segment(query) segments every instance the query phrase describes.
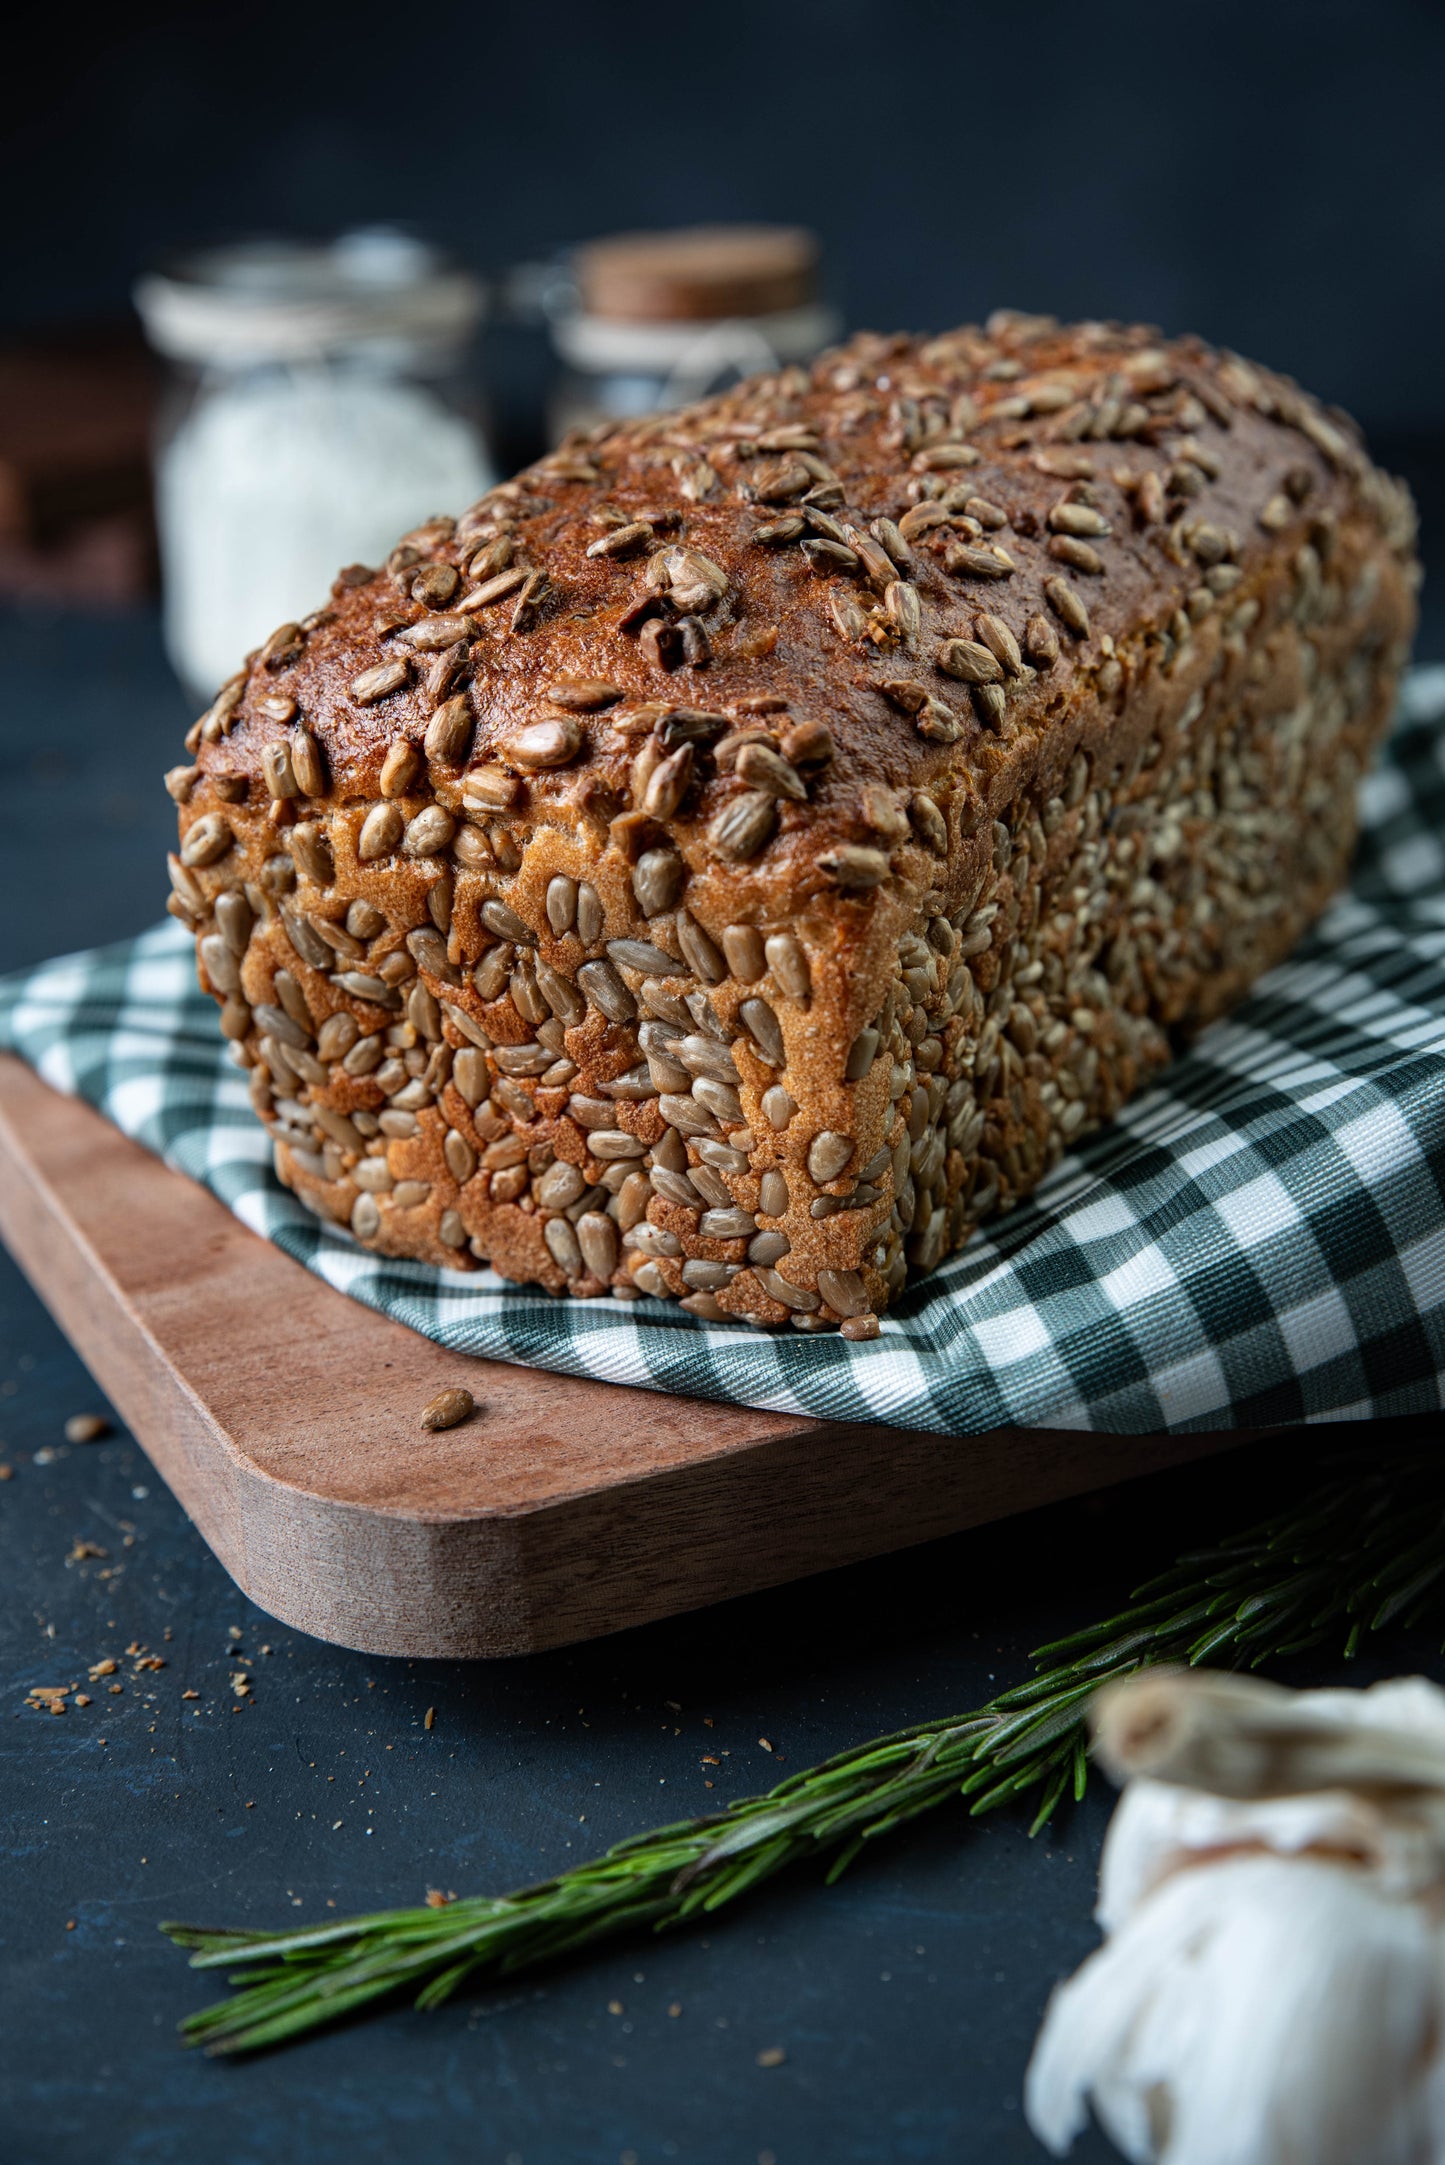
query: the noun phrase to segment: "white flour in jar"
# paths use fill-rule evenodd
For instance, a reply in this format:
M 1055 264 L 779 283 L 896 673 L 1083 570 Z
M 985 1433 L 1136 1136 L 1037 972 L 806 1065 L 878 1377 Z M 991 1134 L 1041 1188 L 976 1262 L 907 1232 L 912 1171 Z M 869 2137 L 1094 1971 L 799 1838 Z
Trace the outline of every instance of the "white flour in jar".
M 289 364 L 206 379 L 179 429 L 160 454 L 157 478 L 168 649 L 190 689 L 207 698 L 278 625 L 323 605 L 338 568 L 350 562 L 378 563 L 404 532 L 440 512 L 458 513 L 494 481 L 474 428 L 414 381 L 323 362 Z

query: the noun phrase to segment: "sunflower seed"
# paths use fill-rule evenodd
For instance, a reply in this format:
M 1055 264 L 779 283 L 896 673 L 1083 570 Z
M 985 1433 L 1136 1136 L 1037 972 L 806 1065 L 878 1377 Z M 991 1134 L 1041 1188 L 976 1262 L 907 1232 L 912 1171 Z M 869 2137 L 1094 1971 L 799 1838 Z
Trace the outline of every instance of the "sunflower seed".
M 546 893 L 545 907 L 549 923 L 554 934 L 559 938 L 565 937 L 576 924 L 578 890 L 576 881 L 565 875 L 556 875 L 550 880 Z
M 753 742 L 742 747 L 736 756 L 735 771 L 739 778 L 753 788 L 778 797 L 785 797 L 798 801 L 806 801 L 807 793 L 804 783 L 792 765 L 765 742 Z
M 473 728 L 473 720 L 469 702 L 465 694 L 458 694 L 441 704 L 432 716 L 425 734 L 424 745 L 427 758 L 436 763 L 457 767 L 464 763 Z
M 728 968 L 734 976 L 746 983 L 755 982 L 763 973 L 766 966 L 762 937 L 753 926 L 735 924 L 725 928 L 722 936 L 723 950 Z M 715 982 L 719 980 L 710 978 L 706 982 Z
M 979 718 L 986 726 L 996 730 L 1002 725 L 1006 715 L 1006 695 L 1001 684 L 985 684 L 973 687 L 972 700 Z
M 653 917 L 673 908 L 681 891 L 685 869 L 680 855 L 672 849 L 655 849 L 644 852 L 632 870 L 633 893 L 644 916 Z
M 416 748 L 406 739 L 399 739 L 389 747 L 381 767 L 379 781 L 382 796 L 387 799 L 395 799 L 406 795 L 417 778 L 421 768 L 421 758 Z
M 692 1096 L 719 1120 L 734 1126 L 741 1126 L 743 1119 L 741 1104 L 736 1089 L 712 1077 L 702 1076 L 693 1081 Z
M 776 1270 L 759 1265 L 754 1265 L 755 1275 L 769 1296 L 788 1309 L 805 1314 L 814 1312 L 820 1305 L 819 1296 L 810 1290 L 794 1286 L 779 1275 Z
M 917 588 L 908 582 L 895 579 L 888 584 L 884 593 L 884 606 L 889 619 L 900 640 L 905 644 L 911 644 L 917 637 L 922 627 L 922 603 Z
M 683 663 L 690 668 L 702 668 L 710 662 L 712 654 L 711 643 L 705 628 L 696 616 L 687 616 L 680 626 L 681 651 Z
M 1012 575 L 1017 567 L 1002 549 L 996 547 L 978 547 L 963 543 L 953 543 L 944 551 L 944 569 L 952 575 L 1001 579 Z
M 794 515 L 788 515 L 779 519 L 754 528 L 748 538 L 753 543 L 769 547 L 785 546 L 800 540 L 807 530 L 804 518 Z
M 991 652 L 1008 675 L 1017 676 L 1022 672 L 1023 664 L 1018 643 L 1009 627 L 998 616 L 980 611 L 975 618 L 975 627 L 979 641 Z
M 862 640 L 867 636 L 869 619 L 857 602 L 850 595 L 834 590 L 828 594 L 828 606 L 835 626 L 841 636 L 848 641 Z
M 796 1102 L 782 1085 L 774 1084 L 762 1095 L 762 1109 L 771 1126 L 780 1133 L 786 1129 L 797 1110 Z
M 223 814 L 211 812 L 202 815 L 188 828 L 179 852 L 180 864 L 188 870 L 212 865 L 232 847 L 233 833 Z
M 401 997 L 392 986 L 380 977 L 361 971 L 344 971 L 335 974 L 334 981 L 339 987 L 357 998 L 393 1011 L 399 1010 L 402 1005 Z
M 211 934 L 199 942 L 199 952 L 214 991 L 223 995 L 239 991 L 241 982 L 238 961 L 221 934 Z
M 668 1046 L 668 1056 L 676 1058 L 693 1076 L 706 1076 L 733 1086 L 739 1082 L 738 1070 L 728 1048 L 709 1037 L 698 1035 L 686 1035 Z
M 177 765 L 167 770 L 163 778 L 164 785 L 168 793 L 178 805 L 187 803 L 200 775 L 200 767 L 192 765 Z
M 1041 614 L 1033 614 L 1028 620 L 1025 631 L 1025 648 L 1032 663 L 1041 670 L 1048 670 L 1057 661 L 1060 649 L 1058 635 L 1046 617 Z
M 1106 567 L 1102 558 L 1089 544 L 1066 535 L 1056 535 L 1050 540 L 1048 554 L 1053 558 L 1089 575 L 1102 576 Z
M 302 988 L 293 975 L 283 967 L 275 971 L 274 990 L 284 1009 L 306 1034 L 309 1041 L 314 1029 L 314 1019 Z M 326 1078 L 324 1073 L 306 1077 L 312 1081 L 324 1082 Z
M 642 809 L 652 818 L 663 823 L 675 816 L 691 783 L 695 757 L 692 745 L 684 743 L 681 748 L 659 762 L 653 769 L 647 781 L 642 800 Z
M 870 1303 L 861 1277 L 857 1272 L 820 1269 L 818 1273 L 818 1289 L 828 1306 L 845 1317 L 857 1316 L 869 1311 Z
M 582 1258 L 591 1274 L 604 1281 L 609 1280 L 617 1265 L 618 1253 L 618 1232 L 613 1220 L 605 1214 L 590 1210 L 577 1220 L 575 1231 Z
M 784 1067 L 786 1059 L 784 1042 L 780 1024 L 773 1008 L 761 998 L 753 997 L 742 1002 L 739 1009 L 739 1017 L 765 1059 L 774 1067 Z
M 586 1010 L 585 1001 L 574 985 L 546 963 L 539 960 L 536 965 L 536 984 L 555 1017 L 566 1027 L 576 1026 L 584 1019 Z
M 402 630 L 398 636 L 398 643 L 419 652 L 435 653 L 450 647 L 459 641 L 473 635 L 473 629 L 465 613 L 450 613 L 428 617 Z
M 500 748 L 503 754 L 511 763 L 527 772 L 541 771 L 566 765 L 576 758 L 582 746 L 582 731 L 579 723 L 569 716 L 566 720 L 546 720 L 529 724 L 504 742 Z
M 552 681 L 543 688 L 543 696 L 552 703 L 572 712 L 589 712 L 607 708 L 617 703 L 623 696 L 620 687 L 605 680 L 593 678 L 565 678 Z
M 761 470 L 752 483 L 749 492 L 755 501 L 766 504 L 781 504 L 804 493 L 815 478 L 807 466 L 796 460 L 786 458 Z
M 351 1229 L 358 1239 L 365 1241 L 375 1237 L 381 1227 L 381 1215 L 379 1207 L 373 1196 L 363 1192 L 357 1197 L 352 1209 L 350 1220 Z
M 988 647 L 978 642 L 956 638 L 944 642 L 937 650 L 934 662 L 940 671 L 971 686 L 999 683 L 1003 674 L 1000 662 Z
M 610 531 L 588 546 L 586 553 L 589 558 L 618 559 L 634 555 L 652 543 L 655 537 L 653 528 L 645 522 L 637 521 Z
M 576 925 L 579 938 L 586 944 L 592 944 L 600 938 L 604 925 L 604 913 L 599 897 L 590 883 L 585 881 L 578 884 Z
M 649 976 L 677 976 L 682 974 L 678 960 L 650 943 L 632 939 L 611 940 L 607 945 L 608 955 L 616 965 L 632 969 Z
M 880 1041 L 879 1031 L 869 1025 L 859 1032 L 851 1045 L 844 1072 L 846 1080 L 854 1082 L 864 1079 L 870 1072 L 879 1049 Z
M 836 1179 L 852 1159 L 856 1146 L 853 1138 L 838 1131 L 824 1130 L 815 1137 L 808 1150 L 807 1161 L 809 1173 L 820 1185 Z
M 806 952 L 797 937 L 789 933 L 775 933 L 767 938 L 764 951 L 768 967 L 786 997 L 800 1003 L 806 1002 L 811 994 L 811 973 Z
M 899 522 L 899 531 L 905 542 L 910 543 L 927 532 L 950 523 L 952 515 L 945 506 L 930 501 L 913 507 L 903 515 Z
M 717 1136 L 720 1132 L 717 1123 L 704 1103 L 691 1095 L 664 1092 L 658 1098 L 658 1108 L 663 1120 L 683 1134 L 691 1136 Z
M 609 961 L 596 960 L 582 965 L 577 972 L 577 981 L 589 1001 L 609 1020 L 620 1023 L 635 1019 L 636 1004 L 625 983 Z
M 358 838 L 357 855 L 362 862 L 371 862 L 387 856 L 393 852 L 400 841 L 405 823 L 399 807 L 392 803 L 384 801 L 373 806 L 363 822 Z
M 917 792 L 910 798 L 908 808 L 909 819 L 924 844 L 941 855 L 947 852 L 948 834 L 946 822 L 935 800 L 925 793 Z
M 1090 621 L 1086 607 L 1073 588 L 1062 577 L 1054 576 L 1043 581 L 1043 590 L 1046 600 L 1067 629 L 1077 637 L 1088 638 L 1090 631 Z
M 217 895 L 215 902 L 215 914 L 219 930 L 232 954 L 238 957 L 245 955 L 255 920 L 254 912 L 245 894 L 239 890 L 229 890 Z
M 638 1137 L 620 1130 L 612 1129 L 591 1132 L 588 1147 L 595 1158 L 602 1162 L 616 1162 L 640 1159 L 646 1155 L 646 1146 Z
M 708 933 L 689 912 L 680 909 L 675 920 L 676 935 L 684 959 L 693 973 L 705 985 L 714 985 L 723 981 L 729 973 L 722 954 Z
M 844 891 L 861 892 L 875 888 L 888 878 L 890 868 L 887 855 L 879 850 L 859 845 L 843 844 L 820 854 L 817 860 L 818 867 Z
M 847 544 L 822 537 L 805 539 L 800 546 L 817 572 L 824 573 L 831 571 L 852 572 L 859 567 L 859 557 Z
M 1055 505 L 1049 512 L 1047 523 L 1053 533 L 1067 536 L 1082 537 L 1100 537 L 1109 535 L 1112 530 L 1103 515 L 1091 506 L 1080 502 L 1064 501 Z
M 704 1211 L 699 1224 L 699 1233 L 702 1238 L 731 1239 L 751 1237 L 758 1230 L 754 1214 L 737 1206 Z
M 533 1192 L 539 1207 L 548 1212 L 562 1212 L 586 1192 L 587 1182 L 578 1168 L 563 1161 L 556 1161 L 534 1182 Z
M 770 840 L 775 830 L 777 817 L 775 796 L 761 791 L 749 791 L 730 800 L 714 818 L 709 829 L 709 838 L 712 846 L 724 855 L 738 861 L 747 861 L 757 856 Z
M 415 858 L 431 857 L 445 849 L 455 833 L 455 821 L 441 806 L 433 804 L 426 807 L 407 824 L 402 845 L 404 855 Z
M 476 769 L 467 775 L 463 784 L 463 806 L 470 815 L 510 809 L 518 801 L 522 786 L 518 779 L 499 766 L 488 764 Z
M 458 605 L 459 610 L 468 612 L 488 607 L 516 593 L 525 585 L 530 574 L 525 566 L 514 565 L 484 579 L 481 584 L 461 595 Z
M 359 704 L 370 705 L 400 690 L 409 682 L 410 664 L 404 657 L 394 656 L 362 672 L 350 682 L 349 688 L 351 695 Z

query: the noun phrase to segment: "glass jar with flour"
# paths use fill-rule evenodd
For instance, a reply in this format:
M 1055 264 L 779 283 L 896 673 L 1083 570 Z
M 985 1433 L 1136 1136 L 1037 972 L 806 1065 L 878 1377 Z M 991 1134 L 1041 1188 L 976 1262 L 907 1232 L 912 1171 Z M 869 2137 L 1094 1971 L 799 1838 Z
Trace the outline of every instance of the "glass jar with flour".
M 479 282 L 412 237 L 388 229 L 353 232 L 325 245 L 267 242 L 214 250 L 143 278 L 135 295 L 149 338 L 172 365 L 172 388 L 163 415 L 156 476 L 168 651 L 189 691 L 206 700 L 275 625 L 323 604 L 340 565 L 379 560 L 402 533 L 441 512 L 458 512 L 495 481 L 468 377 L 470 350 L 485 301 Z

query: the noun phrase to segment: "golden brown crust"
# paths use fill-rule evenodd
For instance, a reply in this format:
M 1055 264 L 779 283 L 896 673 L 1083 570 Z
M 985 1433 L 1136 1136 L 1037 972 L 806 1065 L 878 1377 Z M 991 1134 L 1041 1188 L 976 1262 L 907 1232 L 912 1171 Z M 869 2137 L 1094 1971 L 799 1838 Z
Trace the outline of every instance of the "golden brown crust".
M 179 901 L 279 1140 L 283 1177 L 384 1251 L 455 1263 L 486 1254 L 508 1275 L 585 1293 L 612 1283 L 688 1295 L 700 1310 L 817 1324 L 883 1305 L 910 1260 L 926 1269 L 998 1203 L 1018 1200 L 1084 1125 L 1107 1115 L 1169 1051 L 1165 1031 L 1209 1020 L 1285 951 L 1340 878 L 1353 835 L 1353 785 L 1385 720 L 1414 619 L 1409 498 L 1368 463 L 1348 422 L 1237 358 L 1135 329 L 1007 317 L 930 342 L 870 338 L 692 409 L 572 443 L 472 509 L 408 537 L 381 571 L 344 573 L 326 610 L 278 632 L 192 733 L 196 765 L 171 777 L 183 809 Z M 266 1023 L 289 1008 L 296 1062 Z

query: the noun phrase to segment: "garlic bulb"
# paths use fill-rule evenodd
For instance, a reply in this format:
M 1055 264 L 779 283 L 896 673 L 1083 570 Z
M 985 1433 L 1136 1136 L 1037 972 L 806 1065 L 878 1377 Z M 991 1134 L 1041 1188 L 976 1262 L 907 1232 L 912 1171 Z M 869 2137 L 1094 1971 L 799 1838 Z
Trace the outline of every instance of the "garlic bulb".
M 1418 1678 L 1352 1691 L 1293 1693 L 1246 1678 L 1154 1672 L 1102 1695 L 1095 1716 L 1097 1754 L 1129 1783 L 1105 1840 L 1097 1913 L 1107 1941 L 1053 1997 L 1028 2071 L 1025 2104 L 1034 2132 L 1058 2155 L 1084 2127 L 1090 2095 L 1099 2121 L 1133 2165 L 1445 2165 L 1445 1692 Z

